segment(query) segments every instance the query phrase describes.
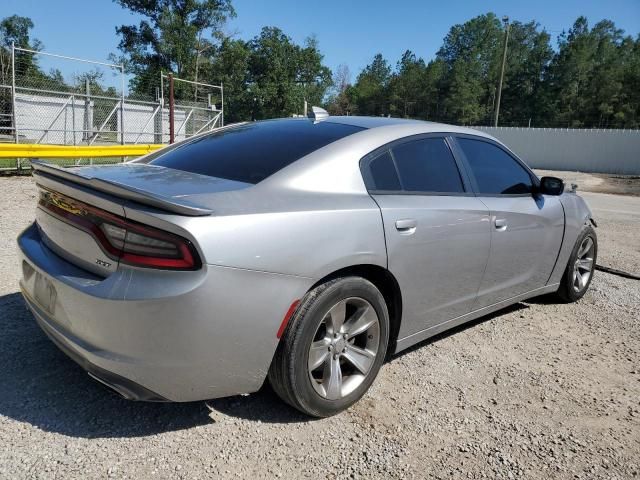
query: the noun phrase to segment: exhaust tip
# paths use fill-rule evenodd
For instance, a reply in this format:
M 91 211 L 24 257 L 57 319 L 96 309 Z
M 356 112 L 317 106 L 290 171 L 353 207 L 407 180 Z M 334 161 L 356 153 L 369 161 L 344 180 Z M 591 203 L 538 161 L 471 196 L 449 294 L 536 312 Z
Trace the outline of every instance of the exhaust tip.
M 109 373 L 105 375 L 99 375 L 92 371 L 87 370 L 88 376 L 117 394 L 124 399 L 132 401 L 161 402 L 168 402 L 169 400 L 151 391 L 144 387 L 122 377 Z

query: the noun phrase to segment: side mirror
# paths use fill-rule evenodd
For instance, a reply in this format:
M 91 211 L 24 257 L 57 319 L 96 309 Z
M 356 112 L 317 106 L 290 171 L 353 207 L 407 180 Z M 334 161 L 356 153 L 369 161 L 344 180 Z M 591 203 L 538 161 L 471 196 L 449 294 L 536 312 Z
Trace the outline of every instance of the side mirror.
M 540 184 L 538 192 L 544 194 L 557 196 L 562 194 L 564 190 L 564 184 L 562 179 L 556 177 L 547 176 L 540 178 Z

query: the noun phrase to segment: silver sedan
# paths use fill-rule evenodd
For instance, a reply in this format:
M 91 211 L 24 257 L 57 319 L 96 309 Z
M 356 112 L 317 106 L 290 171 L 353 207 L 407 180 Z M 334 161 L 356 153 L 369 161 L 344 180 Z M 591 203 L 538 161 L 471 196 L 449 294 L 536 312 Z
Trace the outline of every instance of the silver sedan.
M 39 325 L 52 340 L 93 377 L 130 400 L 190 401 L 255 392 L 267 381 L 286 403 L 312 416 L 330 416 L 350 406 L 366 392 L 387 357 L 443 331 L 536 295 L 553 294 L 561 301 L 575 301 L 584 295 L 591 281 L 597 254 L 597 241 L 591 212 L 583 200 L 555 177 L 538 178 L 516 155 L 494 138 L 471 129 L 426 122 L 383 118 L 331 117 L 318 113 L 314 118 L 294 118 L 234 125 L 185 140 L 130 163 L 64 169 L 34 161 L 34 178 L 40 189 L 35 222 L 20 235 L 22 292 Z

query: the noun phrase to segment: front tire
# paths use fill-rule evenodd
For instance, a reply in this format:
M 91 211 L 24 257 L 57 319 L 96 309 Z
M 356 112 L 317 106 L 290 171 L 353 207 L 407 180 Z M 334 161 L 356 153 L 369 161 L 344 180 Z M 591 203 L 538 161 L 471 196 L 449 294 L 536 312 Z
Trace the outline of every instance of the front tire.
M 361 398 L 375 379 L 386 355 L 389 333 L 389 316 L 384 297 L 372 283 L 361 277 L 341 277 L 322 284 L 307 293 L 290 321 L 277 349 L 268 376 L 272 388 L 284 401 L 306 414 L 316 417 L 327 417 L 345 410 Z
M 570 257 L 558 290 L 557 295 L 563 302 L 574 302 L 582 298 L 588 289 L 592 280 L 596 264 L 598 247 L 597 238 L 595 231 L 591 226 L 587 226 L 579 235 Z

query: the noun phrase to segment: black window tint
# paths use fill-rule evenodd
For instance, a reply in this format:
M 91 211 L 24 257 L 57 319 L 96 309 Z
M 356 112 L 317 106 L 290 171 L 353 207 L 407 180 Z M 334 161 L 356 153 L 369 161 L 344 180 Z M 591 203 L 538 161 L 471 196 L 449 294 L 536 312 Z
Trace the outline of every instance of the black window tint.
M 452 154 L 443 138 L 426 138 L 401 144 L 392 148 L 393 154 L 400 178 L 403 190 L 408 191 L 414 191 L 444 193 L 451 193 L 464 192 L 463 184 L 456 164 Z
M 152 164 L 209 176 L 255 184 L 304 156 L 339 139 L 362 130 L 361 127 L 335 123 L 328 121 L 315 123 L 307 119 L 287 119 L 249 123 L 212 133 L 161 154 L 150 162 Z
M 383 190 L 394 191 L 401 190 L 400 184 L 391 155 L 390 155 L 388 151 L 372 160 L 369 166 L 373 182 L 373 189 L 378 190 Z
M 466 157 L 479 188 L 479 192 L 483 194 L 526 194 L 532 192 L 532 181 L 530 175 L 518 162 L 502 149 L 488 142 L 463 138 L 459 138 L 458 141 Z

